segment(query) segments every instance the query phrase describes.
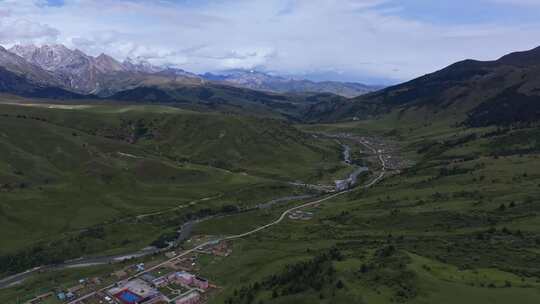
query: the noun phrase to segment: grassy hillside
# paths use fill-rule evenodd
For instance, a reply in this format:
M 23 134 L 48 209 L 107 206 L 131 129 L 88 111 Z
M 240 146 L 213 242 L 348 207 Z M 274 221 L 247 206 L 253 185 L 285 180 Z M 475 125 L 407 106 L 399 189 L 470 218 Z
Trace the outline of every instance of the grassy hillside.
M 329 103 L 323 102 L 311 106 L 306 115 L 307 121 L 347 121 L 377 117 L 392 111 L 413 112 L 424 112 L 428 115 L 436 115 L 454 119 L 456 123 L 476 127 L 482 127 L 494 125 L 506 126 L 538 123 L 540 108 L 539 86 L 540 82 L 540 47 L 529 51 L 513 53 L 494 61 L 483 61 L 467 60 L 456 63 L 443 69 L 416 79 L 347 101 Z
M 131 89 L 116 93 L 108 98 L 112 100 L 134 103 L 157 104 L 170 104 L 187 109 L 210 112 L 215 112 L 287 119 L 294 121 L 300 121 L 304 119 L 311 105 L 323 102 L 331 104 L 348 100 L 344 97 L 328 93 L 276 93 L 259 91 L 227 85 L 212 83 L 206 83 L 198 85 L 170 82 L 162 83 L 146 83 Z
M 226 205 L 247 207 L 279 197 L 305 191 L 288 186 L 285 182 L 299 179 L 314 182 L 330 182 L 331 171 L 341 169 L 339 147 L 335 142 L 314 138 L 281 121 L 266 120 L 190 112 L 166 107 L 140 106 L 28 105 L 0 105 L 0 228 L 4 233 L 0 250 L 3 265 L 12 264 L 11 270 L 82 255 L 123 252 L 145 247 L 165 232 L 173 232 L 190 217 L 218 212 Z M 139 220 L 135 217 L 160 211 L 162 215 Z M 21 256 L 36 260 L 17 267 Z
M 280 120 L 267 119 L 212 113 L 200 113 L 165 107 L 137 106 L 59 106 L 53 111 L 44 111 L 45 106 L 5 107 L 3 113 L 7 116 L 21 119 L 28 118 L 35 121 L 45 120 L 47 124 L 69 128 L 86 134 L 137 147 L 146 151 L 173 161 L 195 163 L 235 171 L 276 178 L 288 181 L 298 179 L 311 182 L 323 177 L 322 171 L 339 163 L 339 147 L 337 143 L 323 140 L 299 131 L 288 123 Z
M 204 274 L 225 287 L 223 292 L 214 298 L 211 303 L 454 303 L 537 303 L 540 299 L 540 232 L 539 225 L 540 170 L 536 164 L 540 158 L 540 133 L 537 128 L 475 128 L 453 127 L 449 121 L 427 126 L 417 120 L 399 120 L 391 114 L 380 121 L 356 122 L 305 127 L 314 131 L 341 132 L 363 135 L 373 135 L 400 143 L 400 152 L 395 154 L 415 161 L 415 165 L 388 177 L 380 184 L 368 190 L 358 190 L 312 209 L 316 217 L 310 221 L 295 221 L 291 220 L 234 244 L 234 254 L 228 258 L 207 257 L 203 263 Z M 212 223 L 207 221 L 201 229 L 205 233 L 213 233 Z M 274 214 L 258 215 L 269 221 L 280 212 L 276 209 Z M 227 229 L 219 222 L 215 223 L 220 230 Z M 241 221 L 242 216 L 228 221 Z M 255 214 L 244 216 L 256 219 Z

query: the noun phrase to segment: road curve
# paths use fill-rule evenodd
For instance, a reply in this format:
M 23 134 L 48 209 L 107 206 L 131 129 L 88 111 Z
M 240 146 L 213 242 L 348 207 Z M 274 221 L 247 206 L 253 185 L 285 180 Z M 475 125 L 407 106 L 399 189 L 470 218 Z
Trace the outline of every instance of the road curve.
M 229 236 L 212 242 L 218 242 L 224 240 L 231 240 L 245 237 L 278 224 L 283 221 L 288 214 L 294 211 L 315 205 L 352 191 L 355 188 L 339 192 L 318 200 L 311 202 L 306 203 L 289 209 L 283 212 L 278 219 L 270 223 L 245 233 L 237 235 Z M 380 174 L 375 178 L 362 187 L 364 188 L 368 188 L 374 185 L 380 181 L 384 176 L 386 172 L 386 164 L 384 160 L 383 154 L 378 152 L 378 151 L 362 141 L 359 142 L 371 150 L 378 155 L 378 158 L 381 163 L 382 168 Z

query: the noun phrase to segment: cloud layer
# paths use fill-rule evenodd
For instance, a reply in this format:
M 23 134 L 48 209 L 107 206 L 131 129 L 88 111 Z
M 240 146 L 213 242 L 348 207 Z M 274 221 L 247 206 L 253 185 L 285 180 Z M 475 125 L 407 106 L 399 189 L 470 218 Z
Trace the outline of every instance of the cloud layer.
M 477 0 L 487 15 L 492 14 L 493 18 L 454 20 L 452 13 L 458 16 L 460 7 L 471 6 L 470 1 L 454 0 L 442 10 L 422 0 L 231 0 L 162 0 L 156 1 L 134 0 L 0 0 L 0 43 L 8 46 L 15 43 L 62 43 L 95 55 L 105 52 L 119 59 L 127 57 L 144 57 L 156 63 L 171 64 L 196 72 L 203 72 L 234 68 L 258 68 L 292 75 L 328 75 L 334 78 L 363 81 L 405 80 L 418 76 L 464 58 L 493 59 L 510 51 L 531 48 L 540 43 L 533 37 L 540 37 L 540 27 L 528 6 L 538 2 L 530 0 Z

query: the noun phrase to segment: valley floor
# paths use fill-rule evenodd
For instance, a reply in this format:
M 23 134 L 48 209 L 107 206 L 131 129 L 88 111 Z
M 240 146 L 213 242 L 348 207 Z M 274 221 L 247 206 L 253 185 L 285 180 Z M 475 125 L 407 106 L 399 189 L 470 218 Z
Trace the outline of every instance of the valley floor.
M 468 130 L 458 137 L 434 130 L 427 141 L 425 135 L 400 141 L 404 153 L 414 159 L 415 165 L 387 178 L 369 191 L 355 191 L 311 210 L 315 216 L 307 221 L 291 220 L 270 230 L 234 244 L 234 255 L 226 259 L 215 257 L 208 258 L 202 267 L 204 275 L 227 287 L 212 303 L 452 303 L 537 303 L 540 299 L 540 232 L 537 225 L 540 190 L 540 172 L 538 168 L 538 130 L 533 128 L 505 132 L 484 129 Z M 212 233 L 212 226 L 207 226 L 205 232 Z
M 209 218 L 194 225 L 191 238 L 176 249 L 175 256 L 166 259 L 162 254 L 143 257 L 118 264 L 41 273 L 14 287 L 0 290 L 0 298 L 7 303 L 18 303 L 44 292 L 67 289 L 81 278 L 101 277 L 103 281 L 82 295 L 97 289 L 105 292 L 110 284 L 147 273 L 139 271 L 117 279 L 111 273 L 144 262 L 149 272 L 162 271 L 178 260 L 180 268 L 206 278 L 213 287 L 202 298 L 209 303 L 449 303 L 539 303 L 540 297 L 540 169 L 537 165 L 540 158 L 540 133 L 537 128 L 472 128 L 429 126 L 415 128 L 405 125 L 392 129 L 391 123 L 354 123 L 300 126 L 315 138 L 329 135 L 350 147 L 351 162 L 357 166 L 369 166 L 371 173 L 360 176 L 361 187 L 327 196 L 324 200 L 308 199 L 275 203 Z M 271 177 L 263 177 L 271 183 L 236 191 L 228 198 L 240 201 L 254 197 L 267 201 L 291 195 L 288 188 L 276 187 Z M 176 206 L 167 206 L 172 214 L 154 228 L 158 230 L 178 224 Z M 328 181 L 337 178 L 347 167 L 336 166 L 328 178 L 328 172 L 319 176 Z M 235 178 L 245 178 L 255 183 L 260 177 L 251 172 L 244 174 L 234 174 Z M 150 220 L 149 227 L 155 224 L 154 209 L 138 220 Z M 137 156 L 146 151 L 122 151 Z M 86 298 L 86 303 L 93 303 L 94 296 Z M 324 148 L 331 145 L 325 140 Z

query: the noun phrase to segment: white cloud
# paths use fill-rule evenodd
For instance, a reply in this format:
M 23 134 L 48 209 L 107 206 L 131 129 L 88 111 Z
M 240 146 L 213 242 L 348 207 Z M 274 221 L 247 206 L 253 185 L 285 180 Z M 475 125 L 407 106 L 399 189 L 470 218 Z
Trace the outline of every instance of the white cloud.
M 533 47 L 540 31 L 538 25 L 456 24 L 436 25 L 400 15 L 402 10 L 393 6 L 394 0 L 243 0 L 229 1 L 205 0 L 179 3 L 174 1 L 114 0 L 66 0 L 63 7 L 46 7 L 43 0 L 0 0 L 0 11 L 10 12 L 1 18 L 0 37 L 2 43 L 55 40 L 95 55 L 104 52 L 119 59 L 142 56 L 156 63 L 176 64 L 187 70 L 201 72 L 232 68 L 246 68 L 261 67 L 282 73 L 297 74 L 332 72 L 369 78 L 409 79 L 465 58 L 493 59 L 510 51 Z M 19 20 L 40 20 L 39 24 L 10 27 Z M 488 0 L 486 1 L 533 2 L 525 0 Z
M 56 41 L 60 33 L 60 31 L 50 26 L 30 21 L 25 19 L 3 20 L 0 19 L 0 42 L 6 44 L 17 42 L 21 42 L 26 43 L 30 42 L 39 43 L 48 43 Z

